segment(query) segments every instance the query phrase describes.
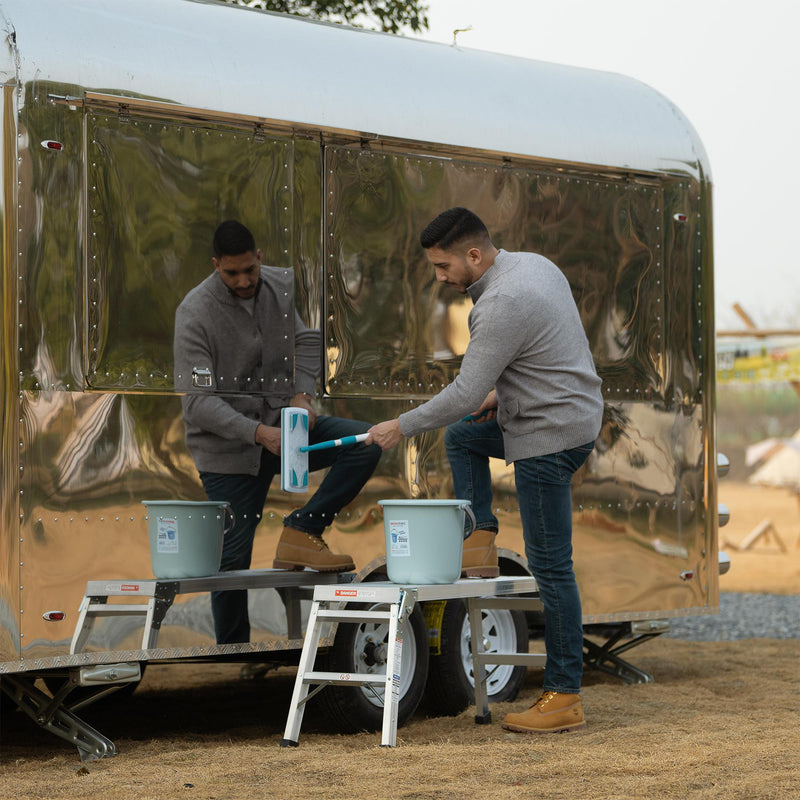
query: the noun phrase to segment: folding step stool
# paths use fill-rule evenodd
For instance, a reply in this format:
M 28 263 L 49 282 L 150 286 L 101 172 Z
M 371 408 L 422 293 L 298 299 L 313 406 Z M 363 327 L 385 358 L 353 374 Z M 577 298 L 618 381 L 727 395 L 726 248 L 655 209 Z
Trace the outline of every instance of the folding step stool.
M 328 685 L 335 684 L 355 687 L 384 685 L 384 708 L 382 725 L 381 746 L 395 747 L 402 662 L 402 644 L 406 622 L 416 602 L 456 599 L 467 599 L 475 682 L 476 706 L 476 722 L 485 724 L 491 721 L 486 690 L 486 664 L 524 664 L 528 666 L 544 665 L 545 654 L 517 653 L 484 653 L 481 649 L 483 636 L 481 611 L 486 608 L 538 610 L 542 608 L 535 579 L 528 577 L 517 578 L 465 579 L 454 584 L 406 586 L 383 582 L 352 584 L 348 586 L 316 586 L 283 738 L 279 745 L 283 747 L 297 746 L 306 702 Z M 384 621 L 389 623 L 386 674 L 315 672 L 313 667 L 323 629 L 333 623 L 351 624 Z M 355 610 L 341 608 L 346 603 L 386 604 L 387 609 Z M 502 595 L 535 594 L 532 598 L 510 597 Z

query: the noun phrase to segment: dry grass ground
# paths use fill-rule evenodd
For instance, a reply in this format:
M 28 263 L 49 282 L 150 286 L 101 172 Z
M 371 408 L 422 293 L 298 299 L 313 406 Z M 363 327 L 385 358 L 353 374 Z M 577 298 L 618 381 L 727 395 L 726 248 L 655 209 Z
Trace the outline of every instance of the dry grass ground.
M 731 511 L 731 522 L 719 531 L 721 548 L 731 556 L 732 565 L 730 571 L 720 578 L 720 590 L 724 592 L 744 592 L 790 594 L 800 594 L 800 497 L 784 489 L 753 486 L 748 484 L 727 482 L 723 480 L 720 484 L 720 499 Z M 748 550 L 737 550 L 735 545 L 740 545 L 766 519 L 772 523 L 771 532 L 756 539 Z
M 40 730 L 19 714 L 4 715 L 0 748 L 0 798 L 122 798 L 129 800 L 188 798 L 210 800 L 311 798 L 361 800 L 459 800 L 463 798 L 621 800 L 632 798 L 759 800 L 786 800 L 800 793 L 797 721 L 800 715 L 800 640 L 758 640 L 698 643 L 659 638 L 630 653 L 631 660 L 654 675 L 655 683 L 629 686 L 598 672 L 587 673 L 583 693 L 589 727 L 583 733 L 538 737 L 504 732 L 498 723 L 506 712 L 526 708 L 540 686 L 541 672 L 532 669 L 517 701 L 493 706 L 493 725 L 476 726 L 471 709 L 455 718 L 428 718 L 421 714 L 399 732 L 397 749 L 380 748 L 378 734 L 335 735 L 304 724 L 299 748 L 279 748 L 293 679 L 290 671 L 257 680 L 241 681 L 237 665 L 182 665 L 150 667 L 139 690 L 129 698 L 84 710 L 83 716 L 117 743 L 118 757 L 81 765 L 74 749 Z M 731 508 L 732 519 L 722 536 L 737 544 L 765 517 L 771 518 L 788 551 L 760 541 L 743 554 L 731 549 L 733 568 L 721 581 L 722 591 L 800 593 L 800 548 L 795 547 L 800 521 L 796 499 L 786 493 L 727 483 L 720 498 Z

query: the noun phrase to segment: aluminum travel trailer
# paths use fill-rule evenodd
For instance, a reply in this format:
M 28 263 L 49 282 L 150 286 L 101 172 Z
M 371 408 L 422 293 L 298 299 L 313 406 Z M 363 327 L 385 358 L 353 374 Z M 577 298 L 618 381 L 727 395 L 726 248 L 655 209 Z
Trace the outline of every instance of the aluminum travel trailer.
M 435 393 L 455 376 L 467 339 L 465 298 L 439 288 L 418 244 L 418 233 L 441 209 L 467 204 L 486 221 L 498 247 L 541 252 L 557 263 L 569 279 L 603 383 L 607 414 L 594 453 L 574 482 L 575 558 L 587 629 L 637 635 L 663 632 L 670 618 L 718 611 L 717 483 L 714 413 L 714 338 L 710 176 L 706 154 L 690 124 L 665 97 L 629 78 L 190 0 L 142 0 L 118 5 L 102 0 L 0 0 L 2 35 L 2 443 L 0 515 L 0 682 L 19 702 L 42 674 L 57 682 L 81 670 L 177 658 L 276 658 L 299 648 L 282 615 L 285 595 L 273 589 L 250 592 L 254 627 L 251 645 L 216 647 L 206 593 L 176 596 L 161 625 L 157 648 L 141 648 L 141 621 L 124 616 L 101 620 L 80 652 L 69 651 L 87 581 L 124 581 L 152 577 L 143 499 L 204 499 L 187 449 L 172 368 L 173 319 L 178 302 L 210 272 L 210 237 L 218 221 L 236 216 L 254 231 L 266 263 L 294 269 L 302 317 L 324 333 L 319 411 L 375 421 L 392 417 Z M 385 453 L 373 479 L 334 524 L 330 540 L 342 552 L 356 552 L 360 580 L 379 569 L 382 546 L 381 498 L 433 498 L 453 496 L 440 430 Z M 504 573 L 525 572 L 512 471 L 497 463 L 494 478 Z M 296 500 L 273 486 L 256 540 L 253 567 L 270 567 L 283 516 Z

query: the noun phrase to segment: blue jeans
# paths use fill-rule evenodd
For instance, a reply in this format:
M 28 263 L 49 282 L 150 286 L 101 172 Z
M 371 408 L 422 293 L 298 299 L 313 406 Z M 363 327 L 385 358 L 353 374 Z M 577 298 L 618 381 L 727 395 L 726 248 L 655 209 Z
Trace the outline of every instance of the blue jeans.
M 593 450 L 593 442 L 576 448 L 514 462 L 516 490 L 522 524 L 526 557 L 531 572 L 537 581 L 544 610 L 546 658 L 543 690 L 579 694 L 583 667 L 583 637 L 581 604 L 572 561 L 572 531 L 571 478 Z M 446 429 L 445 445 L 453 476 L 456 497 L 471 500 L 478 528 L 497 529 L 497 520 L 491 509 L 493 495 L 488 458 L 505 458 L 502 433 L 496 420 L 478 424 L 456 423 Z
M 371 476 L 382 453 L 378 446 L 359 444 L 309 452 L 309 471 L 331 468 L 317 490 L 303 507 L 292 512 L 283 522 L 287 526 L 319 537 L 341 509 L 353 500 Z M 235 525 L 224 537 L 220 571 L 250 569 L 255 530 L 261 518 L 269 487 L 274 476 L 280 473 L 280 457 L 263 448 L 259 473 L 255 475 L 201 472 L 200 477 L 208 499 L 229 502 L 236 517 Z M 211 593 L 212 612 L 217 642 L 221 644 L 247 642 L 251 638 L 246 589 Z M 371 427 L 369 423 L 332 417 L 318 416 L 315 426 L 309 433 L 309 444 L 365 432 Z

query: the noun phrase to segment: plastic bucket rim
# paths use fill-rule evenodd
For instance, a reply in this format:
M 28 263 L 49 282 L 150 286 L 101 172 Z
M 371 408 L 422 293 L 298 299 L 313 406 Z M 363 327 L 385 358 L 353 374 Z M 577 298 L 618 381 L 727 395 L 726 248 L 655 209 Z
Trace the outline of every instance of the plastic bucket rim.
M 392 583 L 403 585 L 428 583 L 443 584 L 455 582 L 461 576 L 462 543 L 474 530 L 475 520 L 470 501 L 458 498 L 436 499 L 384 499 L 378 501 L 383 510 L 387 574 Z M 390 525 L 410 519 L 410 527 L 406 528 L 406 545 L 394 551 L 394 533 L 390 533 Z M 469 521 L 466 531 L 462 524 L 457 527 L 451 524 L 456 518 Z M 431 548 L 431 543 L 437 540 L 439 544 Z M 429 537 L 429 532 L 438 534 Z
M 229 501 L 207 501 L 160 500 L 154 501 L 142 500 L 141 503 L 146 507 L 148 518 L 150 511 L 150 506 L 189 508 L 214 507 L 221 511 L 223 522 L 223 536 L 225 536 L 235 527 L 237 519 L 232 506 Z M 230 524 L 226 524 L 226 515 L 230 515 Z
M 434 506 L 447 506 L 467 504 L 471 505 L 471 501 L 464 499 L 407 499 L 382 499 L 377 501 L 379 505 L 391 504 L 405 506 L 421 505 Z
M 471 501 L 463 499 L 422 499 L 418 500 L 410 499 L 401 499 L 397 500 L 378 500 L 378 504 L 382 506 L 389 504 L 404 507 L 427 507 L 431 508 L 442 507 L 456 507 L 465 512 L 465 515 L 469 522 L 469 527 L 463 531 L 463 540 L 467 539 L 475 532 L 477 525 L 476 519 L 471 505 Z

